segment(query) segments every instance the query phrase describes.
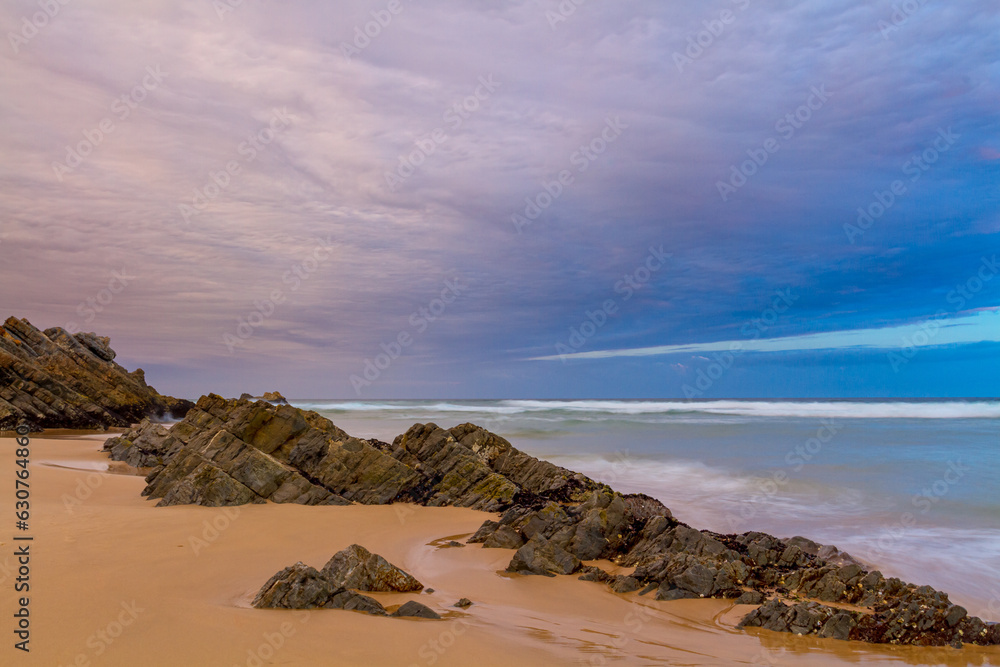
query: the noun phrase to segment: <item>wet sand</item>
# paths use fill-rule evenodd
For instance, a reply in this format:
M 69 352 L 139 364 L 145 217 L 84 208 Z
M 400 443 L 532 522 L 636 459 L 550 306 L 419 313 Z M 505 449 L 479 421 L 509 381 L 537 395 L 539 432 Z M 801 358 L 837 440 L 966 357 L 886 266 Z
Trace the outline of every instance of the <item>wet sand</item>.
M 717 600 L 659 602 L 634 594 L 614 595 L 605 585 L 579 581 L 574 577 L 526 577 L 501 575 L 513 551 L 443 546 L 450 538 L 462 541 L 492 515 L 464 509 L 399 506 L 308 507 L 268 504 L 236 508 L 158 507 L 139 496 L 145 481 L 110 464 L 100 449 L 106 434 L 31 438 L 31 645 L 30 655 L 13 649 L 16 561 L 13 555 L 14 440 L 0 439 L 0 502 L 7 525 L 0 538 L 0 635 L 7 638 L 0 665 L 147 665 L 151 666 L 362 665 L 690 665 L 1000 665 L 1000 648 L 930 649 L 881 646 L 735 629 L 736 622 L 751 608 Z M 357 542 L 413 574 L 435 593 L 372 595 L 389 608 L 415 598 L 446 616 L 442 621 L 385 618 L 338 610 L 302 612 L 252 609 L 248 604 L 262 584 L 277 571 L 300 560 L 319 569 L 336 551 Z M 463 596 L 475 603 L 465 611 L 451 606 Z

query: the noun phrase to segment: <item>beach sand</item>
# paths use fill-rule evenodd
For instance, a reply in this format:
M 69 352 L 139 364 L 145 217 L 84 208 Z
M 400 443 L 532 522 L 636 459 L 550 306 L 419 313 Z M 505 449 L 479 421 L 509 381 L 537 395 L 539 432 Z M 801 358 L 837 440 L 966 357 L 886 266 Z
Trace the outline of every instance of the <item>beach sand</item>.
M 144 479 L 127 474 L 100 451 L 106 434 L 31 437 L 31 525 L 25 535 L 31 535 L 30 654 L 14 650 L 17 564 L 14 541 L 14 440 L 0 438 L 0 509 L 7 528 L 0 533 L 0 632 L 7 642 L 0 650 L 2 665 L 254 666 L 259 665 L 629 665 L 810 665 L 887 664 L 1000 665 L 1000 648 L 930 649 L 871 645 L 734 628 L 749 608 L 718 600 L 657 601 L 635 594 L 617 595 L 602 584 L 578 581 L 575 576 L 550 578 L 503 575 L 513 551 L 443 546 L 450 538 L 462 541 L 492 515 L 464 509 L 403 506 L 308 507 L 270 504 L 234 508 L 158 507 L 140 496 Z M 319 569 L 337 550 L 358 542 L 417 577 L 433 594 L 372 594 L 388 608 L 414 598 L 446 616 L 442 621 L 384 618 L 337 610 L 292 611 L 256 610 L 248 605 L 257 591 L 275 572 L 300 560 Z M 463 596 L 475 603 L 465 611 L 451 606 Z

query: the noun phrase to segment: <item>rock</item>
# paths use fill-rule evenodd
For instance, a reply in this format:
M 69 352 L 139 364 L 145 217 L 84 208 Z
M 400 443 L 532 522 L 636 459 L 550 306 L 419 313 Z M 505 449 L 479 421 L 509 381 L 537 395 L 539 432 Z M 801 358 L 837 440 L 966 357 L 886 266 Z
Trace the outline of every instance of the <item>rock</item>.
M 314 505 L 411 503 L 430 506 L 458 506 L 498 512 L 499 516 L 486 521 L 467 542 L 516 550 L 508 566 L 508 572 L 551 576 L 581 572 L 581 579 L 608 583 L 615 592 L 655 592 L 658 600 L 711 597 L 761 605 L 744 619 L 744 625 L 780 631 L 882 643 L 943 646 L 955 640 L 982 645 L 1000 645 L 1000 631 L 952 604 L 944 593 L 885 577 L 835 548 L 799 537 L 783 540 L 758 532 L 729 535 L 697 530 L 675 519 L 663 505 L 646 496 L 624 495 L 578 474 L 521 453 L 502 438 L 469 423 L 447 430 L 432 424 L 417 424 L 391 443 L 353 438 L 317 413 L 250 399 L 230 400 L 208 394 L 168 431 L 147 420 L 104 445 L 113 458 L 151 469 L 144 494 L 164 505 L 193 503 L 216 506 L 272 502 Z M 421 590 L 420 582 L 356 545 L 335 556 L 321 574 L 327 587 L 319 591 L 309 572 L 278 585 L 271 598 L 309 598 L 314 605 L 365 605 L 345 592 L 353 588 L 379 590 Z M 606 558 L 623 567 L 635 567 L 631 576 L 612 576 L 582 562 Z M 869 613 L 849 612 L 820 603 L 857 604 Z M 779 600 L 784 595 L 810 599 L 788 607 Z M 83 340 L 100 360 L 101 340 Z
M 483 548 L 519 549 L 526 542 L 520 533 L 509 526 L 499 526 L 483 543 Z
M 453 606 L 459 608 L 467 608 L 473 605 L 473 602 L 467 598 L 462 598 Z
M 836 547 L 831 545 L 822 545 L 801 536 L 796 536 L 783 541 L 786 545 L 799 547 L 800 551 L 826 561 L 828 564 L 840 567 L 848 565 L 862 565 L 862 563 L 847 553 L 840 550 Z
M 378 554 L 373 554 L 363 547 L 356 544 L 348 547 L 333 556 L 323 569 L 323 574 L 334 584 L 341 587 L 373 592 L 416 592 L 423 589 L 423 585 L 413 577 L 392 564 Z
M 108 338 L 91 333 L 71 333 L 61 328 L 52 328 L 42 332 L 25 320 L 9 317 L 0 328 L 0 430 L 11 430 L 22 423 L 35 432 L 45 428 L 104 429 L 111 427 L 127 427 L 148 417 L 165 420 L 182 418 L 192 406 L 191 402 L 161 395 L 146 383 L 141 368 L 131 373 L 113 361 L 116 356 Z
M 282 394 L 276 391 L 271 392 L 265 392 L 261 397 L 262 399 L 271 403 L 276 404 L 287 405 L 288 401 Z
M 435 589 L 431 588 L 427 588 L 424 592 L 428 594 L 434 593 L 435 591 Z
M 426 606 L 416 601 L 409 601 L 401 606 L 391 615 L 394 617 L 409 617 L 433 619 L 439 619 L 442 617 Z
M 639 590 L 640 586 L 640 582 L 635 578 L 630 576 L 618 575 L 611 581 L 610 586 L 613 591 L 621 594 L 633 592 Z
M 148 419 L 144 419 L 126 435 L 113 438 L 106 441 L 103 448 L 110 453 L 112 459 L 124 462 L 136 468 L 150 468 L 164 465 L 175 452 L 182 446 L 181 442 L 171 436 L 168 430 L 161 424 L 152 422 Z
M 714 582 L 718 571 L 710 569 L 699 563 L 694 563 L 681 574 L 675 577 L 673 582 L 676 587 L 702 597 L 710 596 L 715 590 Z
M 550 576 L 557 574 L 571 574 L 579 569 L 582 564 L 580 560 L 557 545 L 537 534 L 525 545 L 518 550 L 508 566 L 506 571 L 516 573 Z
M 577 578 L 583 581 L 589 581 L 601 583 L 607 583 L 612 581 L 613 577 L 603 570 L 595 566 L 582 566 L 580 570 L 583 574 Z
M 485 510 L 505 510 L 513 506 L 515 497 L 539 506 L 545 499 L 490 468 L 493 463 L 532 485 L 532 489 L 559 497 L 598 486 L 594 481 L 518 452 L 505 441 L 479 428 L 458 427 L 455 433 L 431 425 L 417 425 L 390 445 L 352 438 L 320 415 L 288 406 L 247 399 L 228 400 L 215 395 L 203 396 L 182 421 L 171 428 L 168 447 L 162 434 L 140 425 L 106 446 L 114 457 L 139 458 L 157 466 L 143 494 L 167 504 L 202 501 L 207 497 L 228 497 L 233 504 L 268 501 L 314 505 L 326 504 L 412 502 L 431 506 L 446 505 Z M 233 477 L 226 494 L 193 492 L 191 486 L 205 483 L 220 484 L 223 476 Z M 202 464 L 211 466 L 209 476 Z M 513 539 L 510 548 L 521 546 Z
M 360 611 L 375 615 L 387 615 L 381 604 L 369 597 L 336 586 L 320 572 L 300 562 L 275 574 L 259 591 L 252 604 L 256 608 L 309 609 L 340 609 Z
M 853 616 L 847 613 L 840 613 L 827 620 L 818 633 L 819 637 L 824 637 L 844 640 L 848 639 L 851 631 L 857 624 Z
M 956 606 L 951 607 L 945 617 L 945 620 L 949 627 L 954 627 L 967 616 L 967 611 L 962 607 L 956 605 Z
M 736 604 L 758 605 L 762 604 L 766 597 L 758 591 L 746 591 L 736 600 Z
M 458 548 L 465 547 L 466 545 L 456 541 L 453 540 L 448 542 L 443 546 L 450 548 Z
M 491 520 L 486 520 L 478 530 L 467 540 L 467 544 L 485 543 L 485 542 L 501 525 L 499 522 Z

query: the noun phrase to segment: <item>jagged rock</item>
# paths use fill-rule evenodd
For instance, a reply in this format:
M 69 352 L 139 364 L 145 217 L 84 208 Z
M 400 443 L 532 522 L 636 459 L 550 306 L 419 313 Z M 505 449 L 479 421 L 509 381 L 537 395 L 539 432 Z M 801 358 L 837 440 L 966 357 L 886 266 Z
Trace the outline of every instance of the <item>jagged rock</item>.
M 505 441 L 477 428 L 458 427 L 456 435 L 432 425 L 418 425 L 391 445 L 353 438 L 316 413 L 249 399 L 227 400 L 215 395 L 203 396 L 183 421 L 173 426 L 165 443 L 164 435 L 141 425 L 106 445 L 113 457 L 131 458 L 156 467 L 144 493 L 167 504 L 202 501 L 206 494 L 193 493 L 190 487 L 201 482 L 219 484 L 223 475 L 231 476 L 240 486 L 229 485 L 231 503 L 271 501 L 316 505 L 323 504 L 413 502 L 425 505 L 450 505 L 497 511 L 512 506 L 515 497 L 526 499 L 536 506 L 545 502 L 535 491 L 526 490 L 489 467 L 491 462 L 517 474 L 538 491 L 560 496 L 598 485 L 582 476 L 522 454 Z M 546 488 L 538 478 L 551 475 Z M 209 477 L 201 464 L 211 466 Z M 254 495 L 245 494 L 241 487 L 249 488 Z
M 483 543 L 484 548 L 518 549 L 524 545 L 525 541 L 519 532 L 509 526 L 500 526 L 488 536 Z
M 609 574 L 600 568 L 595 566 L 584 566 L 579 570 L 584 573 L 577 579 L 584 581 L 589 581 L 601 583 L 608 583 L 614 578 Z
M 886 604 L 877 604 L 872 614 L 829 607 L 812 601 L 788 606 L 775 598 L 745 616 L 738 627 L 759 627 L 770 630 L 838 639 L 925 646 L 946 646 L 964 642 L 982 645 L 995 645 L 1000 642 L 1000 630 L 995 626 L 990 627 L 977 618 L 967 616 L 966 610 L 935 598 L 933 589 L 915 587 L 906 594 Z
M 467 542 L 516 550 L 507 571 L 551 576 L 583 570 L 581 579 L 604 582 L 617 592 L 655 593 L 660 600 L 702 597 L 729 598 L 744 604 L 764 604 L 747 616 L 745 624 L 790 632 L 884 643 L 944 645 L 958 640 L 985 645 L 1000 644 L 1000 631 L 952 604 L 944 593 L 882 576 L 838 549 L 798 537 L 784 540 L 759 532 L 727 535 L 697 530 L 675 519 L 663 505 L 645 495 L 622 495 L 590 479 L 519 452 L 504 439 L 468 423 L 446 431 L 433 424 L 418 424 L 390 443 L 353 438 L 316 413 L 262 401 L 228 400 L 210 394 L 168 431 L 147 421 L 105 444 L 112 457 L 142 467 L 152 467 L 144 494 L 165 504 L 229 505 L 270 501 L 323 504 L 406 502 L 432 506 L 447 505 L 502 512 L 498 520 L 487 520 Z M 581 563 L 601 558 L 634 569 L 632 576 L 613 576 Z M 328 583 L 335 590 L 363 567 L 328 564 L 329 571 L 349 572 Z M 819 602 L 857 605 L 871 613 L 836 610 Z M 779 598 L 792 594 L 811 600 L 787 608 Z M 347 560 L 363 564 L 370 557 L 354 550 Z M 359 587 L 381 585 L 362 583 L 360 574 L 349 582 Z M 100 349 L 101 341 L 84 341 Z
M 629 593 L 639 590 L 640 586 L 640 582 L 636 579 L 634 577 L 622 575 L 618 575 L 610 582 L 610 586 L 613 591 L 617 593 Z
M 476 532 L 467 540 L 467 544 L 485 543 L 485 542 L 501 525 L 499 522 L 491 520 L 486 520 Z
M 266 392 L 260 397 L 264 400 L 272 403 L 273 404 L 282 404 L 287 405 L 288 401 L 281 393 L 276 391 Z
M 736 604 L 758 605 L 762 604 L 766 598 L 760 591 L 746 591 L 736 600 Z
M 796 546 L 804 553 L 815 556 L 831 565 L 839 566 L 854 565 L 862 565 L 862 563 L 849 554 L 840 550 L 836 547 L 831 545 L 822 545 L 801 536 L 796 536 L 782 541 L 789 546 Z
M 426 606 L 416 601 L 409 601 L 398 608 L 392 615 L 394 617 L 409 617 L 433 619 L 440 619 L 441 616 Z
M 527 455 L 512 447 L 508 441 L 475 425 L 464 424 L 447 431 L 432 423 L 415 425 L 393 441 L 393 457 L 439 480 L 426 504 L 431 506 L 452 505 L 494 511 L 509 508 L 515 499 L 537 503 L 539 499 L 568 501 L 601 485 L 584 476 Z
M 386 615 L 385 609 L 374 599 L 334 585 L 328 578 L 314 568 L 299 562 L 275 574 L 260 590 L 251 604 L 256 608 L 313 609 L 340 609 L 360 611 L 375 615 Z
M 154 467 L 164 465 L 169 459 L 183 444 L 171 435 L 169 430 L 162 425 L 152 422 L 148 419 L 144 419 L 138 426 L 133 428 L 129 433 L 134 440 L 125 435 L 107 440 L 102 448 L 110 453 L 112 459 L 124 462 L 136 468 Z
M 557 574 L 571 574 L 581 567 L 580 560 L 557 545 L 537 534 L 525 545 L 518 550 L 508 566 L 507 571 L 517 573 L 550 576 Z
M 356 544 L 348 547 L 334 555 L 323 569 L 323 574 L 332 582 L 341 587 L 374 592 L 415 592 L 423 589 L 423 585 L 412 576 L 390 563 L 384 558 L 370 552 L 362 546 Z
M 146 383 L 141 368 L 131 373 L 113 361 L 115 356 L 108 338 L 89 333 L 71 333 L 61 328 L 52 328 L 42 332 L 26 320 L 9 317 L 0 328 L 0 430 L 11 430 L 21 423 L 36 431 L 46 428 L 102 429 L 112 427 L 127 427 L 145 418 L 181 419 L 192 406 L 191 402 L 161 395 Z
M 453 606 L 459 608 L 467 608 L 473 605 L 473 602 L 467 598 L 462 598 Z

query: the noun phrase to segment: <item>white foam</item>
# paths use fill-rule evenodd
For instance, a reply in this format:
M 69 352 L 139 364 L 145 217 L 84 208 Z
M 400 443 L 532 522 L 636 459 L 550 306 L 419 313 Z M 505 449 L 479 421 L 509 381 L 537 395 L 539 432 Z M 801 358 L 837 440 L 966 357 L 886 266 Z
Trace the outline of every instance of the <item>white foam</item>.
M 417 401 L 403 403 L 331 401 L 309 402 L 294 402 L 297 407 L 314 410 L 351 412 L 406 411 L 453 413 L 473 413 L 507 415 L 534 413 L 557 412 L 579 415 L 694 415 L 703 414 L 720 416 L 865 419 L 1000 419 L 1000 401 L 887 402 L 818 401 L 812 402 L 772 401 L 741 401 L 729 400 L 694 402 L 679 401 L 553 400 L 505 400 L 462 403 L 446 402 L 424 403 Z

